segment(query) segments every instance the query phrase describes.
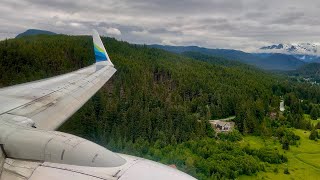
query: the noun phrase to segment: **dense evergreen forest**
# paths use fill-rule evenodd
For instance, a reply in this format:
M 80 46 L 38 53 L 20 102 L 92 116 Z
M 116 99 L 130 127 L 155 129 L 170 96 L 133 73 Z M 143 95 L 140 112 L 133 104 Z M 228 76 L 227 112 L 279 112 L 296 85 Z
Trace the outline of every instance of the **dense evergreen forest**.
M 235 178 L 243 174 L 251 175 L 259 171 L 263 171 L 267 163 L 276 164 L 286 162 L 287 158 L 274 149 L 265 149 L 255 150 L 238 145 L 244 134 L 253 134 L 259 136 L 276 136 L 283 145 L 284 150 L 288 148 L 299 140 L 288 128 L 293 127 L 305 129 L 310 129 L 314 128 L 309 121 L 303 118 L 303 113 L 310 113 L 311 109 L 320 101 L 320 88 L 311 85 L 289 81 L 282 77 L 275 76 L 238 62 L 233 62 L 220 58 L 198 54 L 187 53 L 183 55 L 176 55 L 168 52 L 139 45 L 133 45 L 110 38 L 102 39 L 117 70 L 112 79 L 67 122 L 59 130 L 86 138 L 118 152 L 122 152 L 141 156 L 168 164 L 176 164 L 178 168 L 200 179 L 208 179 Z M 87 36 L 40 35 L 0 41 L 0 87 L 26 82 L 65 73 L 88 65 L 94 62 L 92 39 Z M 222 118 L 235 115 L 237 128 L 233 133 L 216 136 L 208 121 L 210 119 Z M 281 116 L 278 112 L 280 97 L 284 98 L 287 109 Z M 277 117 L 271 119 L 270 112 L 277 112 Z
M 310 63 L 303 66 L 298 69 L 293 71 L 283 72 L 283 74 L 286 74 L 299 81 L 308 82 L 313 82 L 320 83 L 320 64 L 318 63 Z

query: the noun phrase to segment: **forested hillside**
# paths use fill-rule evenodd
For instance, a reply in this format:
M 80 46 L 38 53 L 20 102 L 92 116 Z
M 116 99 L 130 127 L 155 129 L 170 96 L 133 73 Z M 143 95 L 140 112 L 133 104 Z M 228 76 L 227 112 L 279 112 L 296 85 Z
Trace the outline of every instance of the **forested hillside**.
M 311 63 L 303 66 L 296 70 L 292 71 L 284 72 L 284 74 L 286 74 L 296 78 L 297 80 L 311 82 L 315 82 L 320 83 L 320 64 L 318 63 Z
M 242 64 L 231 67 L 226 67 L 214 64 L 197 61 L 163 51 L 129 44 L 105 38 L 104 41 L 111 57 L 118 71 L 114 77 L 93 100 L 101 101 L 106 109 L 101 108 L 96 116 L 97 119 L 105 118 L 112 121 L 106 126 L 114 131 L 126 131 L 119 134 L 126 134 L 126 138 L 134 141 L 139 137 L 152 139 L 160 132 L 164 132 L 168 138 L 174 135 L 178 142 L 189 139 L 193 133 L 200 134 L 195 128 L 200 125 L 196 121 L 200 119 L 206 120 L 234 115 L 248 104 L 254 105 L 252 111 L 259 111 L 262 115 L 271 107 L 269 102 L 274 101 L 274 108 L 278 102 L 277 98 L 273 97 L 272 87 L 274 78 L 252 68 L 245 69 Z M 63 73 L 80 68 L 93 63 L 92 41 L 90 37 L 50 36 L 40 36 L 9 40 L 1 42 L 1 72 L 6 72 L 1 74 L 1 85 L 5 86 L 25 82 Z M 253 126 L 246 131 L 254 132 L 259 123 L 245 122 L 247 127 Z M 141 133 L 135 130 L 140 128 Z
M 108 83 L 66 123 L 59 130 L 84 137 L 116 151 L 128 153 L 145 157 L 166 163 L 174 163 L 181 169 L 201 179 L 220 178 L 234 178 L 242 174 L 250 175 L 258 171 L 264 170 L 265 165 L 269 163 L 282 163 L 288 160 L 276 150 L 262 149 L 258 151 L 252 150 L 248 147 L 241 147 L 237 144 L 242 138 L 242 134 L 251 134 L 265 136 L 276 134 L 285 143 L 290 140 L 290 144 L 295 144 L 295 137 L 286 129 L 273 130 L 285 124 L 280 121 L 273 121 L 268 116 L 271 111 L 277 112 L 280 100 L 279 95 L 285 95 L 286 100 L 292 107 L 292 113 L 298 113 L 302 105 L 298 102 L 298 109 L 294 110 L 296 98 L 306 98 L 315 103 L 319 102 L 319 90 L 307 85 L 300 85 L 269 75 L 254 68 L 240 63 L 234 63 L 217 58 L 217 62 L 207 57 L 199 57 L 195 56 L 191 58 L 139 45 L 132 45 L 109 38 L 102 38 L 111 59 L 118 71 Z M 65 73 L 88 65 L 94 62 L 92 39 L 86 36 L 40 35 L 0 41 L 0 87 L 26 82 Z M 215 134 L 207 120 L 226 117 L 236 115 L 236 124 L 239 131 L 230 134 L 216 139 Z M 290 121 L 286 126 L 295 126 Z

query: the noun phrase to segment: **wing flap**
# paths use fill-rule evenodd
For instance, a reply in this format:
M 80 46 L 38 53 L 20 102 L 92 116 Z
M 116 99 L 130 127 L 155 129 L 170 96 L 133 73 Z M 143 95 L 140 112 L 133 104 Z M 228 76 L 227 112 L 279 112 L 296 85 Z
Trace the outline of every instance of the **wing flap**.
M 24 104 L 29 102 L 32 100 L 18 98 L 2 96 L 0 94 L 0 105 L 1 103 L 0 110 L 0 114 L 2 114 L 6 112 L 11 110 L 12 109 L 21 105 L 22 104 Z

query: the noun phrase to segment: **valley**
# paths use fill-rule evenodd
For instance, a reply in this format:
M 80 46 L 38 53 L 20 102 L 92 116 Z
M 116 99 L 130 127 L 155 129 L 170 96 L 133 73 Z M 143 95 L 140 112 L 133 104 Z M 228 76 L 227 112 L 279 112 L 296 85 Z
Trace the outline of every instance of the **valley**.
M 289 151 L 285 151 L 281 150 L 281 145 L 274 139 L 270 138 L 252 137 L 250 136 L 244 137 L 243 143 L 251 145 L 249 146 L 255 148 L 269 147 L 274 149 L 278 149 L 288 157 L 288 162 L 284 164 L 278 165 L 271 165 L 266 168 L 265 172 L 260 172 L 253 176 L 242 176 L 238 179 L 317 179 L 320 175 L 320 165 L 319 167 L 320 159 L 320 143 L 309 139 L 310 132 L 304 130 L 294 129 L 293 132 L 302 138 L 297 146 L 292 146 Z M 285 174 L 284 171 L 287 167 L 289 174 Z

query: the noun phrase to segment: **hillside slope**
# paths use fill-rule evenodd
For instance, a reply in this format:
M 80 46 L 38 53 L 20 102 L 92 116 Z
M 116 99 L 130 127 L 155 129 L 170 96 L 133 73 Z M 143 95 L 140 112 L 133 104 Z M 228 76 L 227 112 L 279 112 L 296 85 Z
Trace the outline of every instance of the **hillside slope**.
M 293 56 L 284 54 L 280 54 L 274 53 L 276 54 L 270 54 L 264 57 L 263 58 L 262 60 L 257 62 L 256 65 L 259 67 L 263 67 L 263 69 L 278 70 L 294 70 L 299 68 L 305 64 L 307 64 L 306 63 L 298 59 Z
M 290 71 L 283 73 L 288 75 L 294 77 L 300 81 L 304 81 L 308 82 L 313 83 L 315 82 L 320 83 L 320 64 L 318 63 L 309 63 L 295 70 Z
M 269 104 L 272 97 L 272 85 L 274 81 L 273 77 L 257 70 L 247 69 L 238 66 L 228 67 L 196 61 L 185 57 L 172 54 L 161 50 L 157 50 L 117 41 L 113 39 L 102 38 L 118 71 L 114 77 L 99 94 L 98 102 L 104 104 L 104 108 L 99 109 L 97 113 L 90 122 L 96 122 L 99 118 L 107 119 L 107 125 L 105 134 L 107 143 L 112 135 L 120 133 L 122 137 L 134 141 L 140 137 L 155 141 L 162 132 L 169 138 L 174 135 L 178 142 L 186 140 L 203 131 L 197 127 L 197 120 L 223 117 L 234 115 L 246 104 L 257 101 Z M 84 36 L 72 36 L 57 35 L 53 36 L 31 36 L 15 39 L 0 42 L 0 72 L 7 72 L 0 75 L 0 85 L 5 86 L 43 78 L 63 73 L 83 67 L 93 63 L 93 55 L 91 38 Z M 91 130 L 89 134 L 87 128 L 79 128 L 76 122 L 72 128 L 76 133 L 96 141 L 103 139 L 98 131 Z M 258 131 L 258 125 L 254 122 L 240 122 L 244 123 L 251 123 L 249 132 Z
M 299 74 L 300 75 L 307 77 L 316 77 L 320 78 L 320 64 L 318 63 L 312 63 L 305 65 L 301 67 L 295 71 L 294 72 Z

